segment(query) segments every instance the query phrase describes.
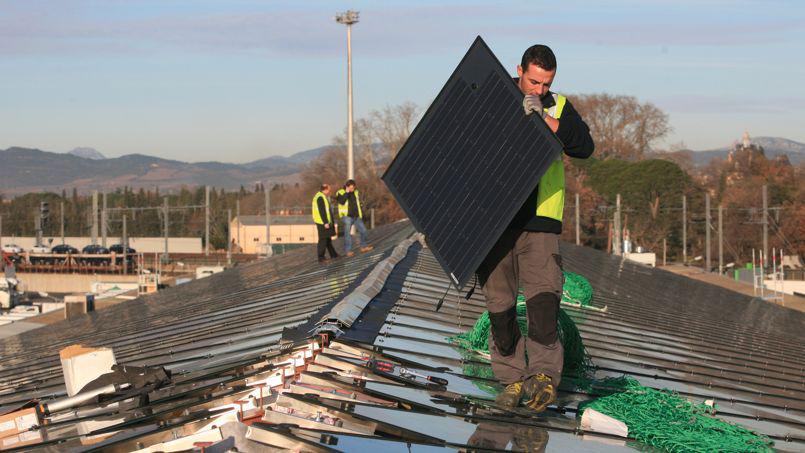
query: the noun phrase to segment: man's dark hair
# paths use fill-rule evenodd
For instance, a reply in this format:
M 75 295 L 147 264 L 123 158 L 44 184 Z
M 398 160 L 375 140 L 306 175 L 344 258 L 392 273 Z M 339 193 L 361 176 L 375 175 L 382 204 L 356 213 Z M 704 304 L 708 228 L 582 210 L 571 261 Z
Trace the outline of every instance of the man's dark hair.
M 323 191 L 329 188 L 330 187 L 329 184 L 323 183 L 322 183 L 320 187 L 320 190 Z
M 547 46 L 539 44 L 530 47 L 525 51 L 522 57 L 521 64 L 523 71 L 528 71 L 528 64 L 533 64 L 547 71 L 555 70 L 557 66 L 556 58 L 552 50 Z
M 345 186 L 346 187 L 352 186 L 356 186 L 356 183 L 354 179 L 350 179 L 346 181 Z

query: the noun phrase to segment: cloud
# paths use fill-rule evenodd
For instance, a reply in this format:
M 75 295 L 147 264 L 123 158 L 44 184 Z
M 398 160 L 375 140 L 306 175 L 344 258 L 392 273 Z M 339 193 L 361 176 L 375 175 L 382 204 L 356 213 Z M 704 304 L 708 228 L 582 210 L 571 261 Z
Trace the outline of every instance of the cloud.
M 100 55 L 143 52 L 182 51 L 209 53 L 254 53 L 279 56 L 304 57 L 330 56 L 344 51 L 343 26 L 333 22 L 334 11 L 320 5 L 314 8 L 300 4 L 239 4 L 228 10 L 178 2 L 182 8 L 146 5 L 143 13 L 130 13 L 134 7 L 125 2 L 59 1 L 29 1 L 4 2 L 0 20 L 0 54 L 35 55 Z M 370 3 L 361 12 L 361 21 L 354 28 L 354 44 L 366 57 L 394 57 L 421 54 L 437 54 L 447 49 L 463 48 L 476 35 L 527 40 L 529 36 L 549 36 L 553 42 L 609 46 L 740 46 L 750 44 L 766 44 L 788 40 L 791 34 L 805 30 L 805 24 L 795 16 L 781 19 L 773 17 L 742 16 L 698 14 L 696 9 L 666 14 L 650 9 L 638 16 L 628 4 L 617 5 L 612 9 L 595 6 L 582 10 L 574 6 L 557 5 L 549 20 L 543 19 L 544 13 L 538 5 L 519 3 L 503 7 L 496 3 L 462 4 L 419 4 L 400 6 Z

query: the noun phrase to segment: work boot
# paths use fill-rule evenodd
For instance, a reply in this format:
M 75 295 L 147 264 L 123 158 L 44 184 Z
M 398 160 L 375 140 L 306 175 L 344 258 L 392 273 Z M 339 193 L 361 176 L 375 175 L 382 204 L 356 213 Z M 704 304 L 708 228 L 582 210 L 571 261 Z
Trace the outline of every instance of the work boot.
M 556 401 L 557 395 L 557 391 L 555 386 L 551 377 L 541 373 L 526 379 L 523 385 L 523 391 L 526 397 L 525 405 L 538 412 L 542 412 L 551 404 Z
M 507 385 L 503 391 L 497 395 L 495 401 L 497 405 L 509 408 L 517 407 L 523 394 L 523 381 L 518 381 Z
M 352 251 L 348 251 L 346 254 L 347 257 L 352 257 L 356 254 Z
M 373 246 L 369 245 L 368 246 L 362 247 L 361 247 L 360 251 L 364 253 L 373 250 Z

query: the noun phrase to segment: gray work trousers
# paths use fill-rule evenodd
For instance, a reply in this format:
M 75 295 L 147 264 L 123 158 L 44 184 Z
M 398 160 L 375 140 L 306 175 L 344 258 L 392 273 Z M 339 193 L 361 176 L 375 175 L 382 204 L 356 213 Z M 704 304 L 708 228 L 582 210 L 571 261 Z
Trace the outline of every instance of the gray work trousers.
M 541 373 L 551 377 L 555 385 L 559 386 L 563 364 L 563 348 L 558 337 L 558 312 L 562 293 L 563 277 L 559 252 L 559 235 L 550 233 L 507 230 L 495 245 L 478 270 L 479 281 L 484 292 L 491 321 L 489 344 L 493 372 L 500 382 L 507 385 Z M 523 288 L 526 301 L 529 328 L 528 335 L 522 336 L 517 325 L 515 305 L 519 287 Z

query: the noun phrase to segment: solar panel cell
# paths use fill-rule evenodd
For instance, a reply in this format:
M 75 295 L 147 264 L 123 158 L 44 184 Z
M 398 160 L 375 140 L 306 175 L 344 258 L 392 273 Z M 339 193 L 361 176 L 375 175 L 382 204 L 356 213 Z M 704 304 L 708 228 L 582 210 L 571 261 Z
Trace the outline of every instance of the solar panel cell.
M 455 285 L 463 288 L 524 202 L 550 164 L 562 151 L 562 146 L 543 121 L 535 116 L 524 116 L 521 105 L 523 94 L 480 37 L 478 37 L 383 176 L 384 181 L 418 230 L 424 233 L 429 246 Z

